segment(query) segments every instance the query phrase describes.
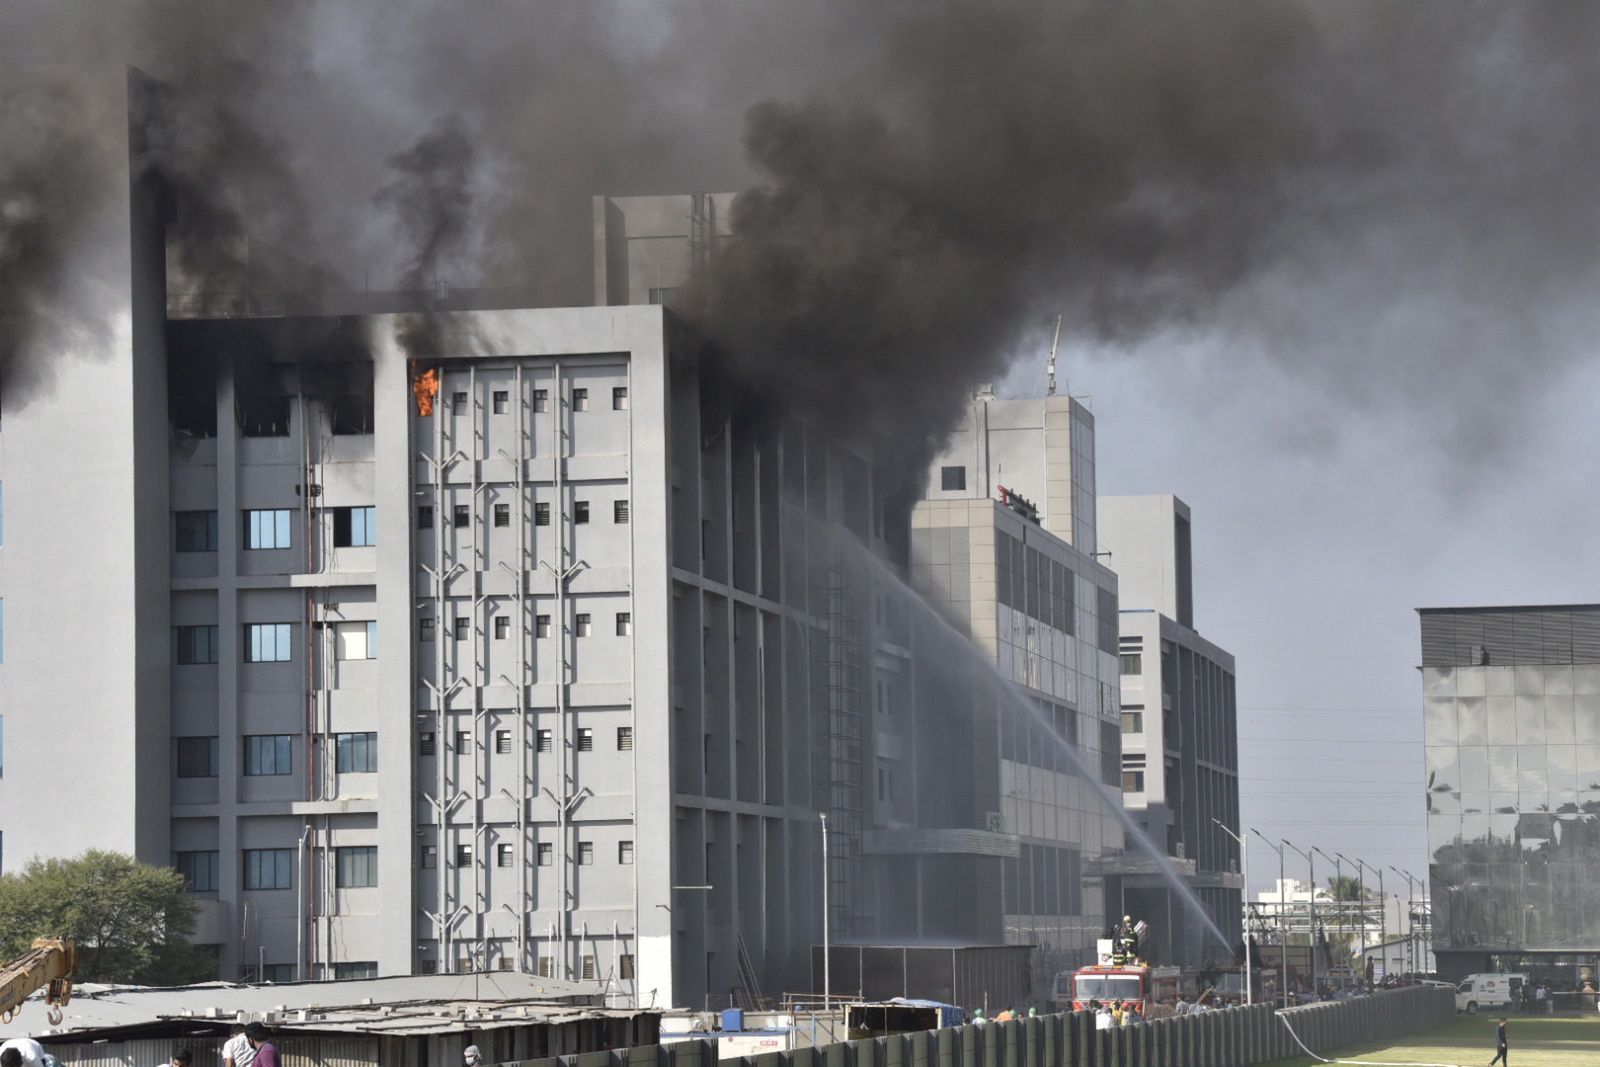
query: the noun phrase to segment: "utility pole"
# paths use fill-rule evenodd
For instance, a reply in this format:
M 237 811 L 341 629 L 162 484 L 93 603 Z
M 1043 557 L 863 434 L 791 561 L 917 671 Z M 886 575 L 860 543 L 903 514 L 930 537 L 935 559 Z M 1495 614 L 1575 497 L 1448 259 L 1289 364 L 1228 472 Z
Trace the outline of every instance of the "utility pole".
M 1243 885 L 1241 897 L 1241 921 L 1244 949 L 1245 1004 L 1253 1005 L 1252 952 L 1247 918 L 1249 885 L 1248 876 L 1247 844 L 1246 839 L 1235 833 L 1221 822 L 1213 817 L 1211 821 L 1220 829 L 1239 844 L 1241 851 L 1241 874 Z
M 1303 851 L 1285 839 L 1283 844 L 1308 860 L 1310 884 L 1309 919 L 1308 945 L 1310 964 L 1311 990 L 1313 997 L 1320 997 L 1317 979 L 1316 950 L 1316 906 L 1315 902 L 1316 888 L 1314 869 L 1314 859 L 1312 853 Z
M 819 813 L 822 837 L 822 874 L 823 882 L 822 903 L 823 907 L 822 924 L 824 958 L 823 963 L 824 997 L 824 1012 L 831 1012 L 831 962 L 830 939 L 828 826 L 826 813 Z M 829 1030 L 831 1036 L 833 1028 L 830 1017 Z
M 1279 995 L 1282 999 L 1283 1006 L 1288 1008 L 1287 949 L 1287 934 L 1284 919 L 1285 894 L 1284 852 L 1281 845 L 1275 845 L 1257 830 L 1252 827 L 1250 832 L 1254 833 L 1276 851 L 1280 861 L 1279 898 L 1280 978 Z

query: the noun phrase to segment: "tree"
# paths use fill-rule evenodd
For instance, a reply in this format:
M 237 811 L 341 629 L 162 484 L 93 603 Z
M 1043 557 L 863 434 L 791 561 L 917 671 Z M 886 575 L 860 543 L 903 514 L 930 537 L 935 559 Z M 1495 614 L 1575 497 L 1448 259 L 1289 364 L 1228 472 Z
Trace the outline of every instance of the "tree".
M 1328 890 L 1331 897 L 1337 901 L 1358 901 L 1361 896 L 1361 883 L 1356 877 L 1350 876 L 1329 877 L 1328 884 Z
M 168 868 L 151 866 L 116 852 L 91 850 L 73 859 L 31 860 L 22 872 L 0 876 L 0 958 L 9 959 L 25 953 L 36 936 L 68 936 L 77 942 L 79 962 L 76 981 L 145 984 L 179 984 L 215 977 L 215 959 L 207 950 L 189 943 L 197 911 L 194 899 L 185 893 L 183 876 Z

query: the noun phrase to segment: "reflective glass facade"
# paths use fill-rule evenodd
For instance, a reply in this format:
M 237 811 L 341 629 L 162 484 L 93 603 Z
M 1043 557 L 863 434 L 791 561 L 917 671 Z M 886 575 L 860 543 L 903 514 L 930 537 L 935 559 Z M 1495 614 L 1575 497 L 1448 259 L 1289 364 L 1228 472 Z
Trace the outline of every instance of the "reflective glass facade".
M 1486 957 L 1530 953 L 1582 955 L 1600 952 L 1600 607 L 1428 610 L 1422 612 L 1427 797 L 1434 942 L 1442 972 L 1482 969 Z

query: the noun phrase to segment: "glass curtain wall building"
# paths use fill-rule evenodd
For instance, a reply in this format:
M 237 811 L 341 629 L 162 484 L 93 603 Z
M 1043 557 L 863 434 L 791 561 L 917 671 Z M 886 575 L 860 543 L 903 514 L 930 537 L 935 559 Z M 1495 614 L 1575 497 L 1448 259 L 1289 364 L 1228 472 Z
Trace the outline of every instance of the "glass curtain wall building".
M 1543 607 L 1420 609 L 1422 668 L 1425 696 L 1426 785 L 1434 946 L 1442 978 L 1489 971 L 1523 971 L 1560 983 L 1592 979 L 1600 956 L 1600 605 Z

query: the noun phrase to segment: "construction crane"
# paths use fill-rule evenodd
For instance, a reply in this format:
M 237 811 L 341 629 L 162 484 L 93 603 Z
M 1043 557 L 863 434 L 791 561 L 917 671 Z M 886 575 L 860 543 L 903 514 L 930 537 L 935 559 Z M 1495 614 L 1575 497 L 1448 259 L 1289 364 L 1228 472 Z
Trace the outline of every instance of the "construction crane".
M 71 938 L 37 938 L 29 952 L 0 966 L 0 1024 L 9 1024 L 27 997 L 40 988 L 46 988 L 47 1019 L 52 1026 L 58 1026 L 63 1020 L 62 1009 L 70 1000 L 77 960 L 75 944 Z

